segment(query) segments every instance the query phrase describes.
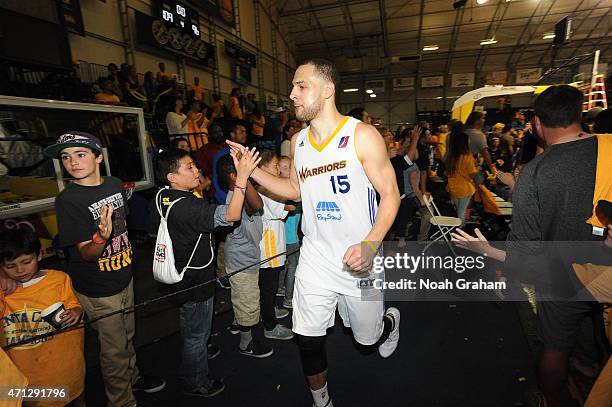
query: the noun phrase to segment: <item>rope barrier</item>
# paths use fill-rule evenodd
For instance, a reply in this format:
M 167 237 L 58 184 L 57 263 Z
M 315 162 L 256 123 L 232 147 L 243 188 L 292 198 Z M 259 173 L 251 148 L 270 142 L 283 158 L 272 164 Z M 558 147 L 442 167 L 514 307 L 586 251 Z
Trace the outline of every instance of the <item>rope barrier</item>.
M 121 313 L 133 312 L 137 308 L 143 307 L 155 302 L 169 298 L 207 285 L 216 282 L 221 278 L 230 277 L 251 268 L 255 266 L 259 266 L 271 260 L 284 255 L 290 256 L 300 251 L 299 248 L 289 253 L 286 251 L 251 264 L 236 271 L 227 274 L 223 276 L 214 278 L 205 282 L 168 294 L 141 302 L 130 307 L 126 307 L 78 324 L 43 334 L 30 337 L 22 340 L 2 347 L 3 350 L 7 350 L 33 342 L 52 337 L 59 334 L 72 331 L 77 329 L 81 329 L 96 322 Z

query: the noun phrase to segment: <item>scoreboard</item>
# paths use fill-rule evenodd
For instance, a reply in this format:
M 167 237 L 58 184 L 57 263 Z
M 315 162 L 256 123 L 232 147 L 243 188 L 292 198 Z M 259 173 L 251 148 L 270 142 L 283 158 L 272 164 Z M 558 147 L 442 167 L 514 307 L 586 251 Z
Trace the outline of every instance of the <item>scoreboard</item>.
M 200 24 L 199 15 L 197 11 L 180 1 L 160 0 L 159 5 L 159 17 L 167 23 L 177 28 L 182 32 L 191 34 L 199 39 L 200 37 Z

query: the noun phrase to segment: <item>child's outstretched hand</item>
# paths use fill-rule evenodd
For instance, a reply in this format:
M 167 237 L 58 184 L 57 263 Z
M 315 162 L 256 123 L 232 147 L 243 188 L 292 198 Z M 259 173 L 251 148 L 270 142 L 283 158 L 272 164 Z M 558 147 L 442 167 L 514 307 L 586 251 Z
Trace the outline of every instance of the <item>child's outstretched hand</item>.
M 60 316 L 60 321 L 64 327 L 71 326 L 79 322 L 83 313 L 82 308 L 78 307 L 65 310 Z
M 235 150 L 231 150 L 230 153 L 233 159 L 237 172 L 236 185 L 241 188 L 247 184 L 248 179 L 261 160 L 258 153 L 255 148 L 251 149 L 246 148 L 243 152 L 240 152 Z

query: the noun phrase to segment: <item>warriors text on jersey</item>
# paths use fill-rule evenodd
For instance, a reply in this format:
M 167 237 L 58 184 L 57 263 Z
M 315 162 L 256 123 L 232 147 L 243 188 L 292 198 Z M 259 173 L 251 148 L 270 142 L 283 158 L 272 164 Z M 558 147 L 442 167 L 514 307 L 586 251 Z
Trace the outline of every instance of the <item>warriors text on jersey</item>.
M 310 132 L 310 127 L 304 129 L 298 134 L 295 144 L 295 156 L 294 163 L 300 187 L 303 210 L 302 228 L 304 235 L 296 277 L 313 284 L 342 294 L 359 296 L 362 292 L 359 288 L 359 280 L 352 276 L 342 261 L 346 250 L 352 245 L 360 243 L 370 231 L 375 221 L 377 209 L 376 194 L 357 156 L 355 145 L 355 130 L 360 121 L 350 117 L 344 117 L 336 130 L 320 145 L 316 144 Z

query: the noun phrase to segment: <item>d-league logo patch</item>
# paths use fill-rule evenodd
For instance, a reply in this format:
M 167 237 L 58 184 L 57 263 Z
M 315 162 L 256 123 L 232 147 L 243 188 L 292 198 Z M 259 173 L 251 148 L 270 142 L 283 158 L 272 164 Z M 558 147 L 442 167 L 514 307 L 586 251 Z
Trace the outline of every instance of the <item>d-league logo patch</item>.
M 350 136 L 342 136 L 340 140 L 338 146 L 338 148 L 344 148 L 347 146 Z
M 167 250 L 167 246 L 164 244 L 159 243 L 156 247 L 155 252 L 155 260 L 159 262 L 165 262 L 167 258 L 167 254 L 166 256 Z

